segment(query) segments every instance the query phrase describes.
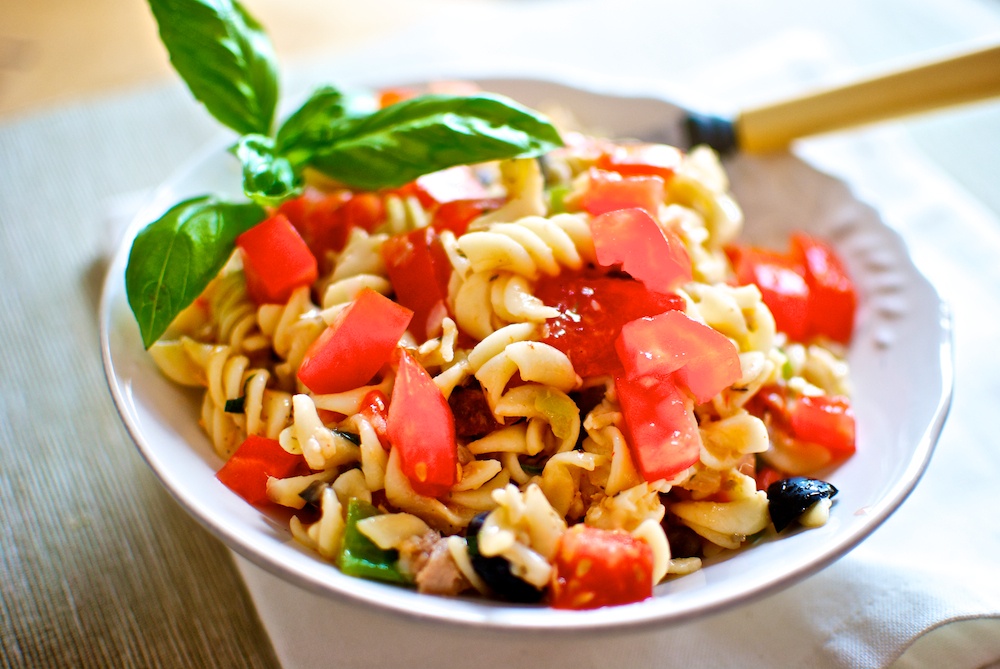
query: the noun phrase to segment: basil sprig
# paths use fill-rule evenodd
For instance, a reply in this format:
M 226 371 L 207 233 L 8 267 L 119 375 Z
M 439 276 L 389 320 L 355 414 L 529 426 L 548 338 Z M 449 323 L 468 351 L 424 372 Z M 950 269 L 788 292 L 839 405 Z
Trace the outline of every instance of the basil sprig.
M 509 158 L 539 156 L 563 144 L 556 129 L 540 115 L 507 99 L 485 94 L 466 97 L 438 95 L 421 96 L 378 110 L 373 96 L 348 94 L 329 86 L 319 88 L 272 133 L 278 93 L 278 71 L 272 45 L 261 26 L 237 0 L 148 0 L 172 63 L 193 94 L 217 120 L 241 135 L 231 150 L 242 164 L 243 190 L 251 203 L 230 203 L 208 195 L 181 202 L 141 232 L 133 243 L 126 271 L 126 293 L 147 349 L 161 336 L 176 316 L 200 295 L 231 255 L 237 235 L 266 218 L 266 210 L 302 192 L 304 170 L 311 168 L 351 188 L 374 190 L 401 186 L 424 174 L 454 166 Z
M 171 62 L 195 96 L 218 121 L 241 134 L 256 133 L 267 134 L 271 132 L 278 95 L 278 81 L 276 59 L 270 40 L 261 25 L 235 0 L 148 0 L 158 25 L 161 39 L 168 51 Z
M 232 254 L 237 236 L 266 218 L 266 211 L 254 203 L 229 203 L 211 196 L 201 196 L 186 200 L 174 206 L 156 221 L 144 228 L 136 237 L 132 245 L 125 274 L 126 295 L 139 326 L 144 345 L 147 349 L 163 334 L 177 315 L 200 295 L 208 284 L 220 271 Z
M 454 166 L 507 158 L 538 156 L 562 145 L 561 138 L 553 126 L 536 113 L 500 96 L 482 94 L 470 96 L 427 95 L 405 100 L 363 117 L 345 117 L 326 124 L 317 124 L 311 132 L 304 132 L 282 147 L 293 163 L 306 165 L 348 186 L 370 190 L 400 186 L 424 174 Z

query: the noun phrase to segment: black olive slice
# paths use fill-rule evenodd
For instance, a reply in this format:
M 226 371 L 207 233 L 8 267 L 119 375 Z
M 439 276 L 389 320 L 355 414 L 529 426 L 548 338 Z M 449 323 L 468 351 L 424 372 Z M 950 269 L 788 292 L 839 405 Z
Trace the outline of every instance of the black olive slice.
M 769 514 L 776 531 L 780 532 L 797 520 L 812 506 L 817 502 L 823 499 L 833 498 L 839 491 L 831 484 L 821 480 L 798 476 L 785 479 L 772 483 L 767 490 Z

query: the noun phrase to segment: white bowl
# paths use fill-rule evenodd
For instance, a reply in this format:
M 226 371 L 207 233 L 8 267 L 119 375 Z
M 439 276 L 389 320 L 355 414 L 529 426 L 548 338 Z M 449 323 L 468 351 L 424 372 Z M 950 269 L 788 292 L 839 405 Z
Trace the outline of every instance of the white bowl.
M 184 508 L 236 552 L 269 571 L 312 591 L 426 619 L 491 628 L 546 630 L 577 630 L 678 622 L 737 605 L 789 585 L 827 566 L 867 537 L 906 499 L 925 469 L 947 414 L 952 386 L 950 315 L 933 288 L 914 266 L 900 237 L 885 225 L 874 210 L 856 199 L 845 185 L 789 155 L 733 158 L 725 164 L 747 221 L 743 239 L 784 248 L 789 231 L 801 228 L 831 240 L 846 262 L 860 293 L 860 309 L 850 353 L 858 436 L 858 453 L 828 478 L 839 489 L 829 522 L 822 527 L 759 543 L 692 574 L 658 585 L 652 598 L 637 604 L 586 611 L 565 611 L 476 599 L 421 595 L 409 589 L 350 577 L 293 541 L 284 518 L 272 517 L 249 505 L 216 480 L 215 473 L 222 463 L 197 424 L 199 396 L 163 378 L 145 351 L 125 296 L 124 272 L 131 242 L 138 230 L 184 197 L 211 192 L 239 197 L 240 171 L 222 143 L 209 147 L 160 188 L 133 221 L 111 263 L 100 309 L 102 355 L 111 392 L 121 417 L 150 467 Z M 494 78 L 480 81 L 483 89 L 503 93 L 533 108 L 557 102 L 571 108 L 583 123 L 619 135 L 670 141 L 682 110 L 662 99 L 593 91 L 586 87 L 539 80 Z

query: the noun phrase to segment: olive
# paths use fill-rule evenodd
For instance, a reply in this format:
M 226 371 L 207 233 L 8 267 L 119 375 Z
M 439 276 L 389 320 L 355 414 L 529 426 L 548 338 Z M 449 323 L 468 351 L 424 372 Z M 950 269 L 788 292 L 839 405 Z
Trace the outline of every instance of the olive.
M 545 594 L 533 585 L 513 574 L 510 562 L 502 556 L 483 556 L 478 549 L 478 534 L 488 513 L 484 512 L 474 517 L 468 526 L 467 535 L 468 554 L 474 570 L 498 598 L 515 603 L 538 603 Z
M 698 534 L 686 525 L 671 523 L 666 529 L 666 534 L 670 548 L 670 554 L 672 558 L 702 557 L 702 542 Z
M 790 525 L 804 514 L 808 509 L 821 500 L 834 498 L 838 491 L 832 484 L 821 480 L 798 476 L 777 481 L 771 484 L 767 490 L 769 514 L 776 531 L 780 532 Z

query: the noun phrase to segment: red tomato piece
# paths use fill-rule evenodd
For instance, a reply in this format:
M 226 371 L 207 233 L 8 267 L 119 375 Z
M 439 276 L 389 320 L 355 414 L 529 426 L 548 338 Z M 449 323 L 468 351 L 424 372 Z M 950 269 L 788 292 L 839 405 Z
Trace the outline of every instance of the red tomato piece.
M 729 339 L 717 331 L 690 318 L 681 311 L 669 311 L 655 316 L 638 319 L 624 325 L 616 343 L 616 350 L 628 377 L 634 379 L 645 377 L 665 379 L 673 375 L 679 385 L 692 393 L 698 403 L 706 402 L 739 379 L 742 373 L 738 350 Z
M 297 287 L 310 285 L 317 279 L 318 271 L 317 261 L 302 238 L 284 215 L 276 214 L 238 236 L 236 243 L 241 251 L 249 296 L 258 304 L 271 303 L 285 303 Z
M 338 314 L 336 319 L 306 351 L 298 373 L 299 380 L 314 393 L 323 394 L 341 392 L 362 386 L 369 382 L 384 364 L 389 361 L 397 344 L 410 322 L 413 312 L 370 289 L 364 289 L 351 304 Z
M 561 538 L 553 562 L 554 569 L 551 581 L 551 604 L 554 608 L 580 610 L 622 605 L 641 601 L 653 595 L 653 551 L 647 543 L 622 530 L 606 530 L 578 524 L 566 531 Z
M 412 182 L 401 187 L 396 192 L 402 196 L 415 196 L 425 208 L 429 208 L 440 204 L 457 200 L 476 199 L 486 198 L 488 193 L 485 187 L 477 177 L 473 168 L 467 165 L 459 165 L 423 175 Z
M 623 370 L 613 343 L 626 323 L 644 316 L 651 316 L 675 309 L 683 309 L 683 300 L 676 295 L 653 292 L 641 283 L 630 278 L 584 271 L 575 273 L 564 272 L 556 277 L 543 276 L 535 285 L 535 295 L 546 304 L 558 308 L 560 315 L 547 321 L 547 334 L 543 341 L 565 353 L 570 359 L 577 373 L 582 377 L 618 374 Z
M 435 208 L 430 225 L 438 231 L 450 230 L 457 236 L 464 234 L 472 221 L 485 213 L 500 208 L 505 202 L 505 198 L 475 198 L 471 199 L 462 199 L 445 202 Z
M 380 195 L 373 193 L 354 193 L 344 190 L 325 193 L 310 188 L 302 195 L 279 206 L 278 212 L 286 215 L 305 241 L 314 255 L 327 270 L 327 255 L 343 250 L 353 228 L 358 227 L 372 233 L 385 218 L 384 203 Z
M 437 497 L 446 493 L 457 481 L 458 456 L 454 417 L 448 402 L 429 374 L 406 350 L 400 349 L 399 365 L 390 400 L 387 421 L 388 435 L 393 448 L 397 449 L 402 471 L 416 492 L 426 496 Z
M 806 281 L 810 291 L 809 313 L 810 333 L 816 335 L 824 335 L 835 341 L 848 344 L 853 330 L 857 299 L 855 288 L 840 259 L 828 244 L 805 233 L 799 232 L 791 236 L 791 255 L 804 267 Z
M 756 485 L 756 489 L 766 491 L 771 484 L 789 477 L 789 475 L 773 467 L 764 465 L 757 467 L 754 473 L 754 477 Z
M 822 446 L 830 452 L 835 461 L 841 461 L 852 455 L 856 451 L 855 436 L 855 419 L 849 400 L 841 396 L 802 396 L 790 403 L 789 425 L 793 436 L 797 439 Z
M 378 100 L 380 108 L 384 108 L 405 100 L 416 97 L 421 93 L 416 88 L 408 87 L 391 87 L 379 91 Z
M 382 245 L 382 254 L 398 303 L 412 310 L 414 314 L 410 328 L 417 337 L 425 340 L 437 335 L 440 331 L 441 320 L 447 313 L 446 303 L 452 267 L 439 237 L 433 228 L 422 228 L 390 238 Z
M 263 504 L 269 502 L 266 492 L 267 477 L 283 478 L 306 474 L 310 471 L 302 455 L 289 453 L 282 448 L 278 441 L 250 434 L 216 474 L 218 480 L 252 504 Z
M 638 208 L 613 210 L 599 215 L 592 220 L 591 227 L 597 260 L 602 266 L 609 267 L 620 264 L 623 270 L 651 290 L 668 294 L 679 285 L 692 279 L 692 264 L 688 253 L 679 236 L 671 230 L 663 230 L 646 210 Z
M 683 153 L 677 148 L 661 144 L 626 144 L 612 146 L 598 157 L 594 166 L 602 170 L 615 172 L 624 176 L 657 176 L 666 180 L 671 179 L 683 160 Z
M 630 380 L 623 377 L 616 377 L 615 386 L 625 423 L 625 431 L 636 468 L 646 481 L 654 481 L 671 478 L 694 464 L 700 457 L 701 441 L 693 409 L 693 400 L 677 386 L 673 379 L 655 380 L 648 377 L 640 380 Z
M 748 247 L 740 247 L 731 252 L 737 281 L 740 285 L 755 284 L 760 289 L 764 303 L 772 313 L 778 330 L 785 333 L 792 341 L 804 341 L 809 335 L 810 292 L 802 267 L 783 254 L 768 250 Z
M 580 206 L 593 216 L 620 209 L 641 208 L 655 214 L 665 197 L 665 181 L 659 176 L 637 176 L 623 177 L 619 174 L 596 169 L 592 169 L 589 174 L 589 186 L 580 199 Z
M 361 416 L 367 420 L 371 424 L 384 448 L 388 449 L 389 443 L 387 426 L 388 404 L 388 399 L 381 390 L 376 389 L 368 392 L 362 400 L 360 412 Z

